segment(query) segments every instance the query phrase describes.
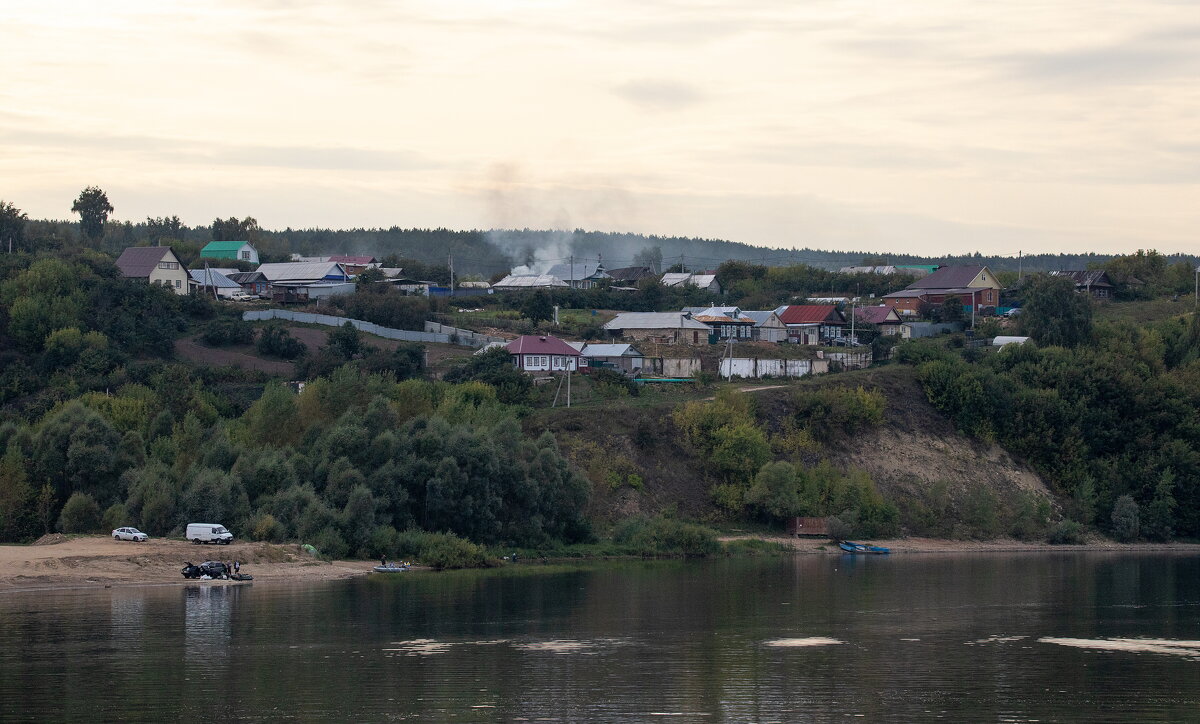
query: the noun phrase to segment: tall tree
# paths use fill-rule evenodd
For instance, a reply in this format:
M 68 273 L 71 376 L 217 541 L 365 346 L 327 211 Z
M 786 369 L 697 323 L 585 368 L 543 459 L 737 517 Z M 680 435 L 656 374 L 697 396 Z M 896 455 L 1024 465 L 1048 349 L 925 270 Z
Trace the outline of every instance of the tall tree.
M 71 211 L 80 214 L 82 231 L 86 237 L 95 240 L 102 236 L 104 224 L 114 209 L 104 191 L 98 187 L 89 186 L 82 191 L 72 206 Z
M 1020 325 L 1024 332 L 1040 344 L 1073 347 L 1091 340 L 1093 335 L 1093 323 L 1091 302 L 1087 295 L 1076 292 L 1074 283 L 1070 278 L 1039 275 L 1030 280 L 1025 291 L 1025 304 L 1021 307 Z
M 212 225 L 212 241 L 256 241 L 261 230 L 257 221 L 252 217 L 247 217 L 239 221 L 235 216 L 228 219 L 215 219 Z
M 171 239 L 181 239 L 182 223 L 178 216 L 174 215 L 169 217 L 147 217 L 146 222 L 148 234 L 155 245 L 159 245 L 162 239 L 166 238 Z
M 25 225 L 28 217 L 10 202 L 0 201 L 0 251 L 7 251 L 13 249 L 19 249 L 23 244 L 25 236 Z

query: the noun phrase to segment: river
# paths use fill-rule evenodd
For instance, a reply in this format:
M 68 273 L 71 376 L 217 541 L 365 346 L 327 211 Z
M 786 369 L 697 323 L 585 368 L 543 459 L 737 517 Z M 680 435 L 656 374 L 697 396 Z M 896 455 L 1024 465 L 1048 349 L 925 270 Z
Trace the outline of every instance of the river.
M 906 722 L 1200 722 L 1200 557 L 1187 554 L 1067 553 L 923 554 L 883 557 L 831 556 L 519 566 L 490 571 L 408 573 L 315 584 L 120 588 L 0 595 L 0 720 L 11 721 L 301 720 L 489 722 L 493 721 Z

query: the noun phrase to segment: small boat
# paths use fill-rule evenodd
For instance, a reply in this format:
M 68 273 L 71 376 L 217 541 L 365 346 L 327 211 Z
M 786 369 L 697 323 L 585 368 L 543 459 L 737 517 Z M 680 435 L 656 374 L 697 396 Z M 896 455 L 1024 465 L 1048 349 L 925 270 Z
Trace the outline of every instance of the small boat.
M 405 565 L 402 566 L 392 565 L 386 566 L 374 566 L 372 571 L 380 573 L 396 573 L 403 572 L 409 569 L 409 566 Z
M 886 554 L 890 553 L 890 548 L 879 546 L 874 546 L 848 541 L 840 541 L 838 545 L 844 552 L 855 554 Z

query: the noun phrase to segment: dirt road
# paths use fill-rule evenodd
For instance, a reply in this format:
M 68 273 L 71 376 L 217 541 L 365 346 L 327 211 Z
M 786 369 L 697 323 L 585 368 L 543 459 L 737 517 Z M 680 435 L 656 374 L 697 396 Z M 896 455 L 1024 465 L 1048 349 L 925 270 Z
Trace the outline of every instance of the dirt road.
M 92 536 L 72 538 L 46 537 L 60 542 L 25 546 L 0 544 L 0 595 L 6 592 L 40 589 L 184 583 L 180 570 L 185 562 L 199 563 L 206 560 L 241 561 L 243 573 L 251 574 L 256 582 L 331 580 L 368 574 L 373 564 L 366 561 L 337 561 L 330 563 L 313 558 L 297 545 L 242 542 L 227 546 L 207 545 L 199 546 L 180 540 L 153 539 L 147 543 L 119 542 L 108 536 Z

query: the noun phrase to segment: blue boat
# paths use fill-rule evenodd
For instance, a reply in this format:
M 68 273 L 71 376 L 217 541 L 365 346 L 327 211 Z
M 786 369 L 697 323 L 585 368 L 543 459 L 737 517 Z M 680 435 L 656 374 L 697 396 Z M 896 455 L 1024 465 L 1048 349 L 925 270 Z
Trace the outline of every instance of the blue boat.
M 886 554 L 890 553 L 890 548 L 879 546 L 874 546 L 848 541 L 840 541 L 839 546 L 844 552 L 855 554 Z

